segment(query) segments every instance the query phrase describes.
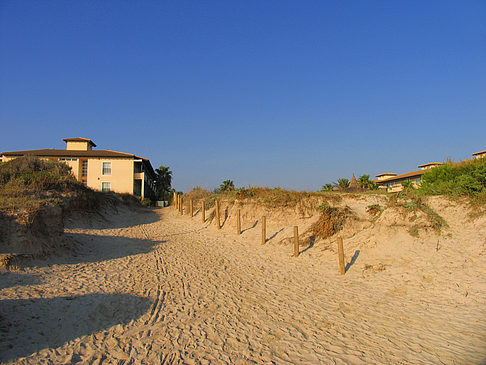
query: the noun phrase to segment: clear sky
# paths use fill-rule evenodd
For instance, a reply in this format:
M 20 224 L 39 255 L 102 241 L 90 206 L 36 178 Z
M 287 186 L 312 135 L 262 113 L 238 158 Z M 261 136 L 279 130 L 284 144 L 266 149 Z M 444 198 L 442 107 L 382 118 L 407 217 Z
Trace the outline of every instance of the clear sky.
M 62 137 L 89 137 L 101 148 L 134 153 L 150 159 L 153 166 L 169 165 L 174 173 L 173 186 L 182 191 L 198 185 L 209 188 L 217 187 L 225 178 L 233 180 L 236 186 L 278 186 L 300 190 L 314 190 L 339 178 L 386 172 L 404 173 L 415 169 L 419 164 L 447 159 L 460 160 L 486 148 L 486 1 L 302 1 L 43 1 L 1 0 L 0 5 L 0 151 L 43 148 L 65 148 Z

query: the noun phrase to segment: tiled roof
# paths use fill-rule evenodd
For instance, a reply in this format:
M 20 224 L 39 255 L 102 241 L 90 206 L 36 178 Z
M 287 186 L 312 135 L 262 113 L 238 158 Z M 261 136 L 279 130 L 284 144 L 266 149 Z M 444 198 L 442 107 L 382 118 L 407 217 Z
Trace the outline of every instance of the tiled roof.
M 442 163 L 436 162 L 430 162 L 432 163 L 428 163 L 421 165 L 417 166 L 420 168 L 429 166 L 434 165 L 442 165 Z
M 378 181 L 377 182 L 378 184 L 382 184 L 407 178 L 413 177 L 417 177 L 422 175 L 428 171 L 422 170 L 418 170 L 420 171 L 416 171 L 410 172 L 392 177 L 390 178 Z
M 376 177 L 387 176 L 387 175 L 391 176 L 395 176 L 398 174 L 394 173 L 383 173 L 375 176 Z
M 36 150 L 15 151 L 7 152 L 0 153 L 5 156 L 17 156 L 30 155 L 42 157 L 101 157 L 124 158 L 142 158 L 135 155 L 127 153 L 113 151 L 107 150 L 89 150 L 85 151 L 75 150 L 44 149 L 43 149 Z
M 481 151 L 471 154 L 474 156 L 482 154 L 485 154 L 486 152 L 486 150 L 482 151 Z

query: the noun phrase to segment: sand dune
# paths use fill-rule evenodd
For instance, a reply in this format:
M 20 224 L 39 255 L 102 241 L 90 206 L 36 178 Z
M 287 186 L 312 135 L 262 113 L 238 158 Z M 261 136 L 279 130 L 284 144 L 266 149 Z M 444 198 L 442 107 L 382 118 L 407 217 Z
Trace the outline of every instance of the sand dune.
M 248 363 L 425 364 L 481 364 L 486 357 L 486 219 L 470 220 L 461 206 L 438 199 L 430 202 L 449 222 L 450 227 L 439 236 L 425 231 L 417 238 L 410 237 L 405 228 L 393 224 L 393 217 L 381 217 L 383 223 L 358 220 L 343 231 L 347 263 L 353 262 L 344 276 L 339 275 L 334 238 L 314 242 L 303 242 L 300 256 L 295 259 L 285 239 L 292 236 L 292 224 L 299 224 L 303 233 L 315 217 L 268 215 L 268 236 L 272 238 L 263 246 L 260 242 L 260 226 L 253 224 L 264 211 L 244 211 L 243 235 L 235 235 L 233 210 L 229 209 L 229 216 L 221 230 L 217 230 L 213 221 L 202 225 L 199 217 L 180 216 L 172 207 L 144 212 L 123 211 L 105 221 L 72 222 L 66 233 L 78 246 L 77 254 L 59 257 L 0 274 L 0 360 L 6 363 L 34 364 L 43 363 L 140 363 L 145 364 L 174 363 L 200 364 L 219 363 L 244 364 Z M 370 202 L 352 198 L 344 203 L 363 217 Z

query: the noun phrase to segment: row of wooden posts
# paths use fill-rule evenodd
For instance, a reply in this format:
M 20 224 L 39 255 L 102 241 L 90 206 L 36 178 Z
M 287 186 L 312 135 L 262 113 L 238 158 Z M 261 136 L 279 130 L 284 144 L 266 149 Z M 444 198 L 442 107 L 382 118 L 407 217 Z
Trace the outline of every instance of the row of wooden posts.
M 345 266 L 343 243 L 342 237 L 338 237 L 337 239 L 340 274 L 344 275 L 346 271 Z M 175 208 L 178 210 L 180 215 L 183 215 L 183 205 L 184 199 L 182 195 L 174 192 L 174 198 L 173 200 Z M 299 247 L 299 241 L 298 226 L 294 226 L 294 257 L 298 257 L 300 252 Z M 221 229 L 220 216 L 219 201 L 215 200 L 215 207 L 216 225 L 218 230 Z M 266 227 L 266 216 L 262 216 L 262 239 L 261 243 L 265 244 L 267 240 Z M 242 233 L 241 228 L 241 212 L 238 208 L 236 217 L 237 219 L 237 223 L 236 227 L 238 236 Z M 205 200 L 201 199 L 201 211 L 202 223 L 206 223 L 205 210 Z M 189 199 L 189 212 L 191 219 L 194 215 L 194 208 L 193 199 Z

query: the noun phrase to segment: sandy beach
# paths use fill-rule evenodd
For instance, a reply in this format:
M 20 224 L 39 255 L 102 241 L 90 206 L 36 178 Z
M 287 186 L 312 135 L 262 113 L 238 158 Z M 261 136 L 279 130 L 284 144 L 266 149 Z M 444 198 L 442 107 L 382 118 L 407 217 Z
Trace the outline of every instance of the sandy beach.
M 103 218 L 72 220 L 67 224 L 66 235 L 78 247 L 75 252 L 0 273 L 0 359 L 3 363 L 36 364 L 42 363 L 143 364 L 175 363 L 194 364 L 226 363 L 235 364 L 482 364 L 486 356 L 486 219 L 467 220 L 460 207 L 446 207 L 440 199 L 434 203 L 451 225 L 445 234 L 413 238 L 398 227 L 374 225 L 350 232 L 343 231 L 348 270 L 344 276 L 339 275 L 334 238 L 312 244 L 302 243 L 300 257 L 292 257 L 292 247 L 284 242 L 292 233 L 292 225 L 308 223 L 269 217 L 267 230 L 269 239 L 265 246 L 260 243 L 261 228 L 244 215 L 242 235 L 236 235 L 232 211 L 220 231 L 212 221 L 202 225 L 199 213 L 193 218 L 180 215 L 171 207 L 156 210 L 124 211 Z

